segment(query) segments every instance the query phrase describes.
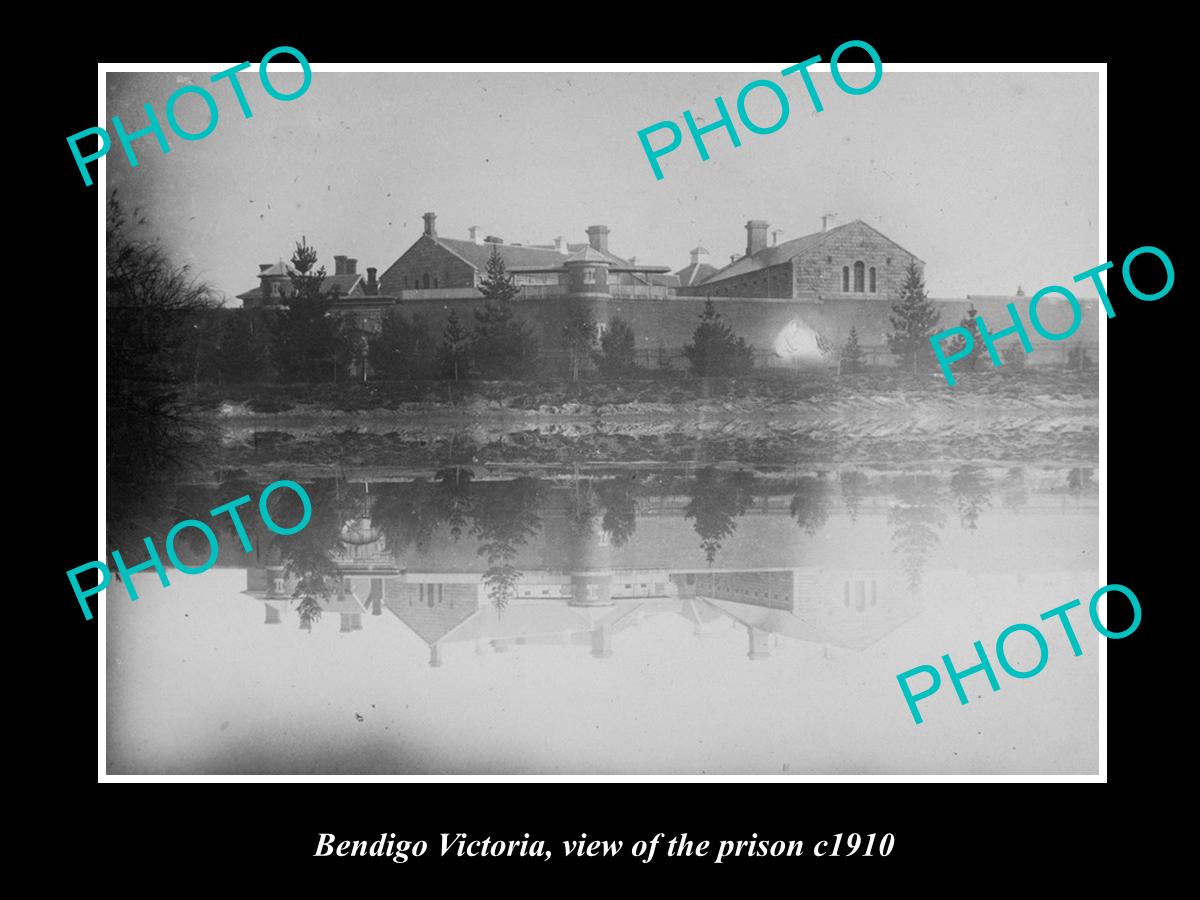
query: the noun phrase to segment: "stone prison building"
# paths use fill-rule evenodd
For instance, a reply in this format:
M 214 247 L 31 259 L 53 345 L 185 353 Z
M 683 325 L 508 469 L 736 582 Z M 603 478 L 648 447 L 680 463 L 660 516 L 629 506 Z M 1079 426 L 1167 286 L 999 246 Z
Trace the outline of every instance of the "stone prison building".
M 596 324 L 599 337 L 615 315 L 630 323 L 636 338 L 640 365 L 683 367 L 682 348 L 691 338 L 706 299 L 711 299 L 731 329 L 755 348 L 755 366 L 833 365 L 853 326 L 870 364 L 894 365 L 886 341 L 892 304 L 898 301 L 908 265 L 913 261 L 924 272 L 925 261 L 861 219 L 779 243 L 766 220 L 747 221 L 745 253 L 733 255 L 725 266 L 713 265 L 704 246 L 694 247 L 689 264 L 678 270 L 617 255 L 609 247 L 609 227 L 595 224 L 586 228 L 587 243 L 571 243 L 561 236 L 546 244 L 509 243 L 470 226 L 465 237 L 453 238 L 438 234 L 436 213 L 427 212 L 422 235 L 379 275 L 376 267 L 359 274 L 356 259 L 339 255 L 325 285 L 337 293 L 336 312 L 351 317 L 362 333 L 377 333 L 383 316 L 392 311 L 424 317 L 433 333 L 438 335 L 452 310 L 468 328 L 481 301 L 479 288 L 492 252 L 498 253 L 521 289 L 517 298 L 518 314 L 535 328 L 545 359 L 565 363 L 562 330 L 571 307 L 583 308 Z M 1090 361 L 1098 360 L 1099 299 L 1080 297 L 1084 320 L 1072 338 L 1051 344 L 1039 339 L 1027 322 L 1028 297 L 1018 288 L 1018 294 L 932 298 L 941 311 L 940 328 L 958 325 L 972 304 L 994 332 L 1012 324 L 1005 306 L 1013 302 L 1029 330 L 1035 351 L 1024 357 L 1028 365 L 1063 363 L 1072 348 L 1083 347 Z M 238 296 L 246 309 L 281 304 L 288 290 L 287 265 L 261 264 L 258 286 Z M 1067 299 L 1050 294 L 1039 305 L 1039 318 L 1050 331 L 1062 331 L 1071 321 Z M 1020 343 L 1014 335 L 1001 340 L 1000 349 Z

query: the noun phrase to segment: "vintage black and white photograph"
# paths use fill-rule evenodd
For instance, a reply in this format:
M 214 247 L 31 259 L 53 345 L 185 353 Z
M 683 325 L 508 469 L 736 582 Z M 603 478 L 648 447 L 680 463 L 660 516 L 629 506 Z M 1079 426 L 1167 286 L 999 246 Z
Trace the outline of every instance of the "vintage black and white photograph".
M 222 89 L 219 125 L 201 141 L 138 139 L 136 168 L 114 140 L 105 165 L 105 551 L 135 566 L 157 547 L 169 585 L 150 567 L 111 581 L 104 600 L 104 766 L 109 775 L 690 776 L 1096 776 L 1100 765 L 1100 639 L 1087 617 L 1100 566 L 1100 304 L 1093 282 L 1072 277 L 1103 262 L 1098 73 L 890 71 L 865 95 L 840 91 L 826 66 L 812 69 L 818 112 L 797 76 L 745 71 L 441 72 L 329 71 L 316 66 L 305 94 L 281 103 L 244 75 L 250 119 Z M 182 85 L 211 85 L 211 71 L 106 73 L 107 112 L 134 126 Z M 1047 341 L 1029 322 L 1030 297 L 1051 284 L 1076 291 L 1083 319 L 1068 338 Z M 1035 677 L 1012 678 L 996 658 L 996 636 L 1016 622 L 1042 628 L 1049 659 Z M 768 135 L 745 127 L 734 101 L 752 79 L 775 80 L 791 100 L 787 123 Z M 917 723 L 897 676 L 923 665 L 941 671 L 941 687 L 920 702 Z M 674 121 L 683 139 L 652 168 L 638 131 Z M 1042 298 L 1036 312 L 1048 332 L 1066 333 L 1074 312 L 1062 294 Z M 1077 597 L 1078 656 L 1060 624 L 1038 616 Z M 1004 648 L 1014 669 L 1033 670 L 1040 647 L 1018 634 Z M 775 122 L 780 101 L 764 89 L 746 100 L 753 121 Z M 198 133 L 209 119 L 203 103 L 179 102 L 179 123 Z M 942 353 L 956 356 L 950 385 L 929 338 L 952 328 Z M 976 640 L 987 650 L 1000 690 L 980 668 Z M 279 90 L 296 90 L 300 73 L 279 71 Z M 246 496 L 237 516 L 212 511 Z M 942 656 L 960 672 L 963 703 Z

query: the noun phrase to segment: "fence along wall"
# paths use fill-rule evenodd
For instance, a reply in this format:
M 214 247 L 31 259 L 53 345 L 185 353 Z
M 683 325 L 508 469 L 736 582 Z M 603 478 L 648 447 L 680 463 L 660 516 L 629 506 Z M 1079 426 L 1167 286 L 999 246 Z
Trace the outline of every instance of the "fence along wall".
M 839 351 L 853 326 L 871 364 L 890 365 L 896 362 L 886 346 L 891 303 L 850 298 L 808 301 L 757 298 L 716 298 L 713 305 L 734 332 L 755 348 L 755 365 L 787 367 L 792 364 L 775 356 L 772 349 L 777 335 L 796 318 L 815 331 L 832 347 Z M 532 325 L 547 359 L 555 360 L 563 346 L 563 327 L 571 303 L 578 303 L 600 324 L 615 316 L 625 319 L 634 331 L 640 362 L 654 368 L 662 358 L 670 365 L 683 365 L 682 347 L 690 341 L 705 303 L 704 298 L 676 297 L 665 299 L 615 298 L 568 301 L 561 296 L 517 298 L 518 316 Z M 1028 297 L 972 297 L 961 299 L 934 300 L 941 310 L 941 329 L 958 325 L 972 303 L 994 333 L 1013 324 L 1005 306 L 1014 303 L 1035 348 L 1024 360 L 1027 365 L 1062 364 L 1071 348 L 1083 346 L 1095 361 L 1101 310 L 1097 298 L 1080 298 L 1084 319 L 1073 337 L 1053 343 L 1042 340 L 1028 323 Z M 394 308 L 405 315 L 423 315 L 435 335 L 439 335 L 451 311 L 456 311 L 461 322 L 470 329 L 475 321 L 473 311 L 482 305 L 480 296 L 419 296 L 430 292 L 405 292 Z M 1070 322 L 1070 308 L 1064 299 L 1048 297 L 1039 304 L 1039 319 L 1053 332 L 1064 331 Z M 1016 335 L 1000 339 L 999 349 L 1020 343 Z

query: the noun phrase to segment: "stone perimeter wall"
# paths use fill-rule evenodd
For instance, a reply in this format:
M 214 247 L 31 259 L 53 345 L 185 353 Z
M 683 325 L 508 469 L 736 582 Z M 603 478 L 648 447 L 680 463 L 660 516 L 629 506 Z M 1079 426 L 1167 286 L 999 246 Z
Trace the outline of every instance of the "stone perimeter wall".
M 837 349 L 843 345 L 852 326 L 856 328 L 861 346 L 885 348 L 891 304 L 883 300 L 831 299 L 822 302 L 731 298 L 714 300 L 714 306 L 736 333 L 757 349 L 758 365 L 789 365 L 785 361 L 768 359 L 777 334 L 795 318 L 816 332 Z M 580 303 L 598 323 L 617 315 L 633 328 L 639 350 L 678 353 L 690 340 L 704 306 L 703 298 L 678 297 L 664 300 L 606 300 L 568 301 L 562 298 L 516 301 L 518 315 L 533 325 L 543 349 L 553 351 L 562 348 L 562 330 L 570 303 Z M 1004 305 L 1013 301 L 1027 329 L 1034 351 L 1027 356 L 1027 364 L 1036 365 L 1061 362 L 1067 349 L 1081 344 L 1090 348 L 1094 360 L 1102 311 L 1097 300 L 1082 299 L 1083 323 L 1070 339 L 1052 343 L 1040 337 L 1027 320 L 1028 298 L 987 298 L 934 300 L 942 310 L 941 328 L 957 326 L 972 302 L 994 333 L 1012 325 Z M 482 305 L 478 297 L 400 300 L 393 308 L 406 315 L 424 315 L 433 333 L 439 335 L 451 310 L 457 311 L 460 321 L 469 329 L 475 322 L 473 311 Z M 1044 326 L 1052 332 L 1063 331 L 1071 318 L 1066 301 L 1050 297 L 1039 304 L 1039 316 Z M 999 348 L 1020 344 L 1017 335 L 1001 338 Z M 880 353 L 874 361 L 884 364 L 891 362 L 890 354 Z

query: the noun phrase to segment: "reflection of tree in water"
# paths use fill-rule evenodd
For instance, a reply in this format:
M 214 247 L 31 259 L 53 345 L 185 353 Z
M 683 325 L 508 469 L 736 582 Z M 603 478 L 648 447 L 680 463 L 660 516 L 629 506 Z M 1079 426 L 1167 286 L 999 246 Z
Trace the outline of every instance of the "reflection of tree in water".
M 316 595 L 307 592 L 299 584 L 292 598 L 299 598 L 296 608 L 301 628 L 311 633 L 313 624 L 320 620 L 322 612 L 319 600 Z
M 598 514 L 600 506 L 600 498 L 589 479 L 581 481 L 576 479 L 571 492 L 568 496 L 567 517 L 568 528 L 573 536 L 578 537 L 588 536 L 592 533 L 594 517 Z
M 1078 494 L 1094 486 L 1092 480 L 1093 472 L 1091 468 L 1073 468 L 1068 472 L 1067 483 L 1068 491 L 1073 494 Z
M 424 480 L 418 480 L 410 483 L 388 483 L 375 486 L 371 511 L 372 524 L 384 535 L 389 551 L 399 560 L 400 555 L 412 547 L 419 554 L 425 554 L 428 550 L 434 531 L 448 517 L 449 507 L 444 484 L 434 484 Z M 464 494 L 468 488 L 463 485 Z
M 939 505 L 937 481 L 932 477 L 908 476 L 897 485 L 895 493 L 897 503 L 888 511 L 888 522 L 892 529 L 892 538 L 894 550 L 900 558 L 911 591 L 919 590 L 928 561 L 941 541 L 937 531 L 945 526 L 945 515 Z
M 471 492 L 471 484 L 473 477 L 473 471 L 461 466 L 453 466 L 438 471 L 435 476 L 440 486 L 442 499 L 444 503 L 445 518 L 450 527 L 450 532 L 455 542 L 459 540 L 468 523 L 468 519 L 472 514 L 474 501 Z
M 790 513 L 800 527 L 810 536 L 815 535 L 826 522 L 830 513 L 830 485 L 823 477 L 805 476 L 800 478 L 790 504 Z
M 702 540 L 701 546 L 705 551 L 707 562 L 712 565 L 722 540 L 733 534 L 736 528 L 735 519 L 744 514 L 753 501 L 753 477 L 751 473 L 741 471 L 733 473 L 721 472 L 711 466 L 700 471 L 689 489 L 690 501 L 684 512 L 685 519 L 695 519 L 695 530 Z
M 865 473 L 857 471 L 842 472 L 839 479 L 843 503 L 852 522 L 856 522 L 867 489 L 868 479 Z
M 991 506 L 991 494 L 990 481 L 982 468 L 972 465 L 958 466 L 950 480 L 950 489 L 956 503 L 961 523 L 968 530 L 976 530 L 978 519 L 983 510 Z
M 273 544 L 283 560 L 286 574 L 298 576 L 298 581 L 293 596 L 302 627 L 311 631 L 312 623 L 319 620 L 321 612 L 320 601 L 333 595 L 339 588 L 339 575 L 335 559 L 342 550 L 342 532 L 347 504 L 336 482 L 322 481 L 303 485 L 311 501 L 311 519 L 304 529 L 294 535 L 275 535 Z M 290 527 L 299 522 L 303 515 L 303 502 L 293 491 L 282 489 L 273 492 L 268 499 L 268 510 L 272 519 L 283 527 Z
M 1026 506 L 1028 498 L 1028 489 L 1025 481 L 1024 470 L 1020 467 L 1012 467 L 1007 472 L 1000 488 L 1002 504 L 1007 509 L 1016 511 L 1022 509 Z
M 527 539 L 540 531 L 542 522 L 538 510 L 543 486 L 536 478 L 521 477 L 512 481 L 493 484 L 486 497 L 476 504 L 472 532 L 480 541 L 479 555 L 486 556 L 489 566 L 481 579 L 488 588 L 489 597 L 498 611 L 503 610 L 514 593 L 516 583 L 522 575 L 511 563 Z
M 601 526 L 609 536 L 611 544 L 618 548 L 624 546 L 636 531 L 636 504 L 633 478 L 618 477 L 602 484 L 600 488 L 600 498 L 605 508 Z

